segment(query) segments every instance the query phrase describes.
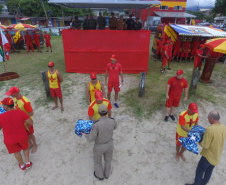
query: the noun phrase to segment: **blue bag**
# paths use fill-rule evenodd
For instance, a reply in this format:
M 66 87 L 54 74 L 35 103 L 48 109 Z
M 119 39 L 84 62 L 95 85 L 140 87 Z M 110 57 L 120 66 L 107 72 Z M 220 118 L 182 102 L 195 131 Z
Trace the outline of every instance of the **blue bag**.
M 185 137 L 179 138 L 180 144 L 181 142 L 182 147 L 186 148 L 187 150 L 192 152 L 196 154 L 198 154 L 199 153 L 197 143 L 195 142 L 201 142 L 204 134 L 205 132 L 205 128 L 201 126 L 193 126 L 191 130 L 189 131 L 187 135 L 189 137 Z
M 0 107 L 0 114 L 2 114 L 6 112 L 6 110 L 2 107 Z
M 87 120 L 79 119 L 76 124 L 75 127 L 75 134 L 79 136 L 80 137 L 82 137 L 82 134 L 81 133 L 89 134 L 93 126 L 93 124 L 94 122 L 90 120 Z

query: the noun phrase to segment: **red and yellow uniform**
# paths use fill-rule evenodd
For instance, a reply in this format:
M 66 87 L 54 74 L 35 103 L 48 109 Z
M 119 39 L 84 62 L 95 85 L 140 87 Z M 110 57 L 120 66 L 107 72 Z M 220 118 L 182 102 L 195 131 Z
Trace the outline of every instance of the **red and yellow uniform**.
M 191 56 L 192 56 L 196 55 L 196 51 L 197 51 L 200 44 L 200 43 L 201 42 L 196 40 L 192 42 L 192 47 Z
M 181 43 L 183 43 L 179 40 L 176 40 L 174 46 L 173 56 L 179 56 L 180 52 Z
M 122 71 L 122 67 L 120 63 L 119 65 L 118 61 L 116 64 L 109 63 L 107 66 L 106 71 L 107 71 L 109 75 L 108 82 L 108 92 L 109 94 L 112 90 L 113 87 L 115 92 L 119 92 L 120 91 L 119 84 L 119 75 Z
M 22 95 L 21 94 L 21 98 L 19 99 L 14 98 L 14 105 L 17 110 L 21 110 L 25 112 L 27 114 L 31 112 L 32 110 L 33 112 L 32 106 L 31 108 L 31 104 L 29 100 L 29 99 Z M 28 135 L 30 135 L 34 133 L 34 129 L 32 124 L 29 128 L 28 128 L 25 123 L 25 126 L 27 130 Z M 34 119 L 32 118 L 34 117 L 30 116 L 31 119 Z
M 102 89 L 101 85 L 98 79 L 96 85 L 94 85 L 90 82 L 89 81 L 89 86 L 90 98 L 90 102 L 92 102 L 97 99 L 95 97 L 95 92 L 97 91 L 101 91 Z
M 44 37 L 46 41 L 45 44 L 46 42 L 46 47 L 51 47 L 51 41 L 50 43 L 51 36 L 49 34 L 45 34 Z
M 22 150 L 26 150 L 28 147 L 28 135 L 26 131 L 26 129 L 24 125 L 25 121 L 29 119 L 29 116 L 24 112 L 20 110 L 10 110 L 12 111 L 8 111 L 3 114 L 0 115 L 0 126 L 3 128 L 4 142 L 8 151 L 10 154 L 13 153 L 20 152 L 22 148 Z
M 167 61 L 171 62 L 172 58 L 172 54 L 173 44 L 171 41 L 170 44 L 168 46 L 168 54 L 169 60 Z
M 163 45 L 164 41 L 162 40 L 157 40 L 157 50 L 156 55 L 160 55 L 158 54 L 162 55 L 161 49 L 162 50 L 163 49 Z
M 168 46 L 166 43 L 163 47 L 162 61 L 162 65 L 165 66 L 167 65 L 167 60 L 168 60 L 165 54 L 165 52 L 168 56 Z
M 181 146 L 181 144 L 178 139 L 181 137 L 187 137 L 187 132 L 181 128 L 181 126 L 185 126 L 187 128 L 191 130 L 191 129 L 198 121 L 199 120 L 198 113 L 196 113 L 193 115 L 189 115 L 187 111 L 188 110 L 184 111 L 180 114 L 178 123 L 177 127 L 176 136 L 176 145 Z
M 168 92 L 169 98 L 166 102 L 165 106 L 169 108 L 173 106 L 176 107 L 178 107 L 180 102 L 180 100 L 182 93 L 183 89 L 188 87 L 188 83 L 186 79 L 182 78 L 183 79 L 178 79 L 175 77 L 171 77 L 173 78 L 170 78 L 167 84 L 170 85 L 169 94 Z
M 198 54 L 201 55 L 203 55 L 203 50 L 200 50 L 200 49 L 196 51 L 196 55 L 194 61 L 194 66 L 195 68 L 203 66 L 202 65 L 202 57 L 199 57 Z
M 190 47 L 191 43 L 189 41 L 185 41 L 183 44 L 183 51 L 181 53 L 181 57 L 183 57 L 187 58 L 188 56 L 188 51 Z M 185 50 L 187 51 L 184 51 Z
M 103 104 L 106 106 L 108 110 L 111 110 L 112 108 L 110 101 L 104 98 L 103 97 L 103 102 L 100 104 L 97 103 L 96 100 L 91 103 L 88 110 L 88 115 L 92 117 L 97 120 L 100 118 L 100 115 L 98 111 L 100 105 Z
M 34 51 L 32 40 L 32 36 L 30 35 L 26 35 L 24 36 L 26 41 L 27 50 L 29 53 L 29 47 L 31 47 L 31 50 Z
M 52 97 L 56 97 L 57 96 L 58 98 L 62 98 L 63 97 L 60 85 L 60 82 L 58 77 L 57 74 L 58 71 L 56 69 L 55 71 L 52 75 L 50 72 L 51 71 L 48 71 L 48 75 L 47 73 L 49 80 L 49 84 L 51 95 Z
M 37 47 L 40 46 L 40 35 L 36 33 L 33 35 L 34 41 L 35 39 L 35 44 Z

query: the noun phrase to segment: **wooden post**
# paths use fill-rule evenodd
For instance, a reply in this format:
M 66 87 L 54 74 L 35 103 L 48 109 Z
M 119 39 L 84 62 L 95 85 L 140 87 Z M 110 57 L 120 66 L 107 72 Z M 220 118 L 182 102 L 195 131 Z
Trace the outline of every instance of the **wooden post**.
M 191 94 L 191 95 L 196 93 L 197 85 L 199 81 L 200 77 L 200 71 L 194 71 L 193 75 L 192 76 L 191 84 L 189 90 L 189 94 Z
M 144 95 L 145 91 L 145 82 L 146 72 L 144 71 L 145 72 L 140 72 L 140 79 L 139 88 L 138 97 L 142 97 Z
M 47 98 L 51 96 L 49 85 L 49 81 L 47 75 L 46 76 L 47 72 L 48 71 L 41 71 L 41 75 L 43 82 L 44 87 L 46 94 Z
M 214 66 L 216 62 L 216 58 L 210 58 L 206 59 L 205 65 L 202 73 L 200 81 L 206 83 L 212 83 L 212 81 L 210 79 L 211 76 L 214 68 Z

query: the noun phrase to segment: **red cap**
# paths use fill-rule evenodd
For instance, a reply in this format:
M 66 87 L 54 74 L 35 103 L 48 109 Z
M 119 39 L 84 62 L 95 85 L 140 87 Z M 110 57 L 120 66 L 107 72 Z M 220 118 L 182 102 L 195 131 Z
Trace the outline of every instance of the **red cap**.
M 183 74 L 183 70 L 179 69 L 176 74 L 178 75 L 182 75 Z
M 202 44 L 200 44 L 200 48 L 204 49 L 206 47 Z
M 7 93 L 6 91 L 6 95 L 9 96 L 13 94 L 19 93 L 20 91 L 18 87 L 11 87 Z
M 110 59 L 112 60 L 116 59 L 116 55 L 114 54 L 113 54 Z
M 97 101 L 99 101 L 103 100 L 103 95 L 101 91 L 96 91 L 95 93 L 95 97 Z
M 14 104 L 14 102 L 12 98 L 8 97 L 6 98 L 4 98 L 0 103 L 1 104 L 6 105 L 10 105 Z
M 90 77 L 92 80 L 97 78 L 96 75 L 96 73 L 92 73 L 91 72 Z
M 49 62 L 48 65 L 48 67 L 53 67 L 54 66 L 54 62 Z
M 198 108 L 197 104 L 193 103 L 190 103 L 188 107 L 188 109 L 189 109 L 194 113 L 198 113 Z

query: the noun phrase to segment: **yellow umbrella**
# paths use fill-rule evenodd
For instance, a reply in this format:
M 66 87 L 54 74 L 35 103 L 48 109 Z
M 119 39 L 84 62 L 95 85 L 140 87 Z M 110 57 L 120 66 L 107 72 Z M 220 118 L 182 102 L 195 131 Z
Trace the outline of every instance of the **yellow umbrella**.
M 19 24 L 13 24 L 7 27 L 9 29 L 18 29 L 31 28 L 36 28 L 38 27 L 33 25 L 27 24 L 17 23 Z

